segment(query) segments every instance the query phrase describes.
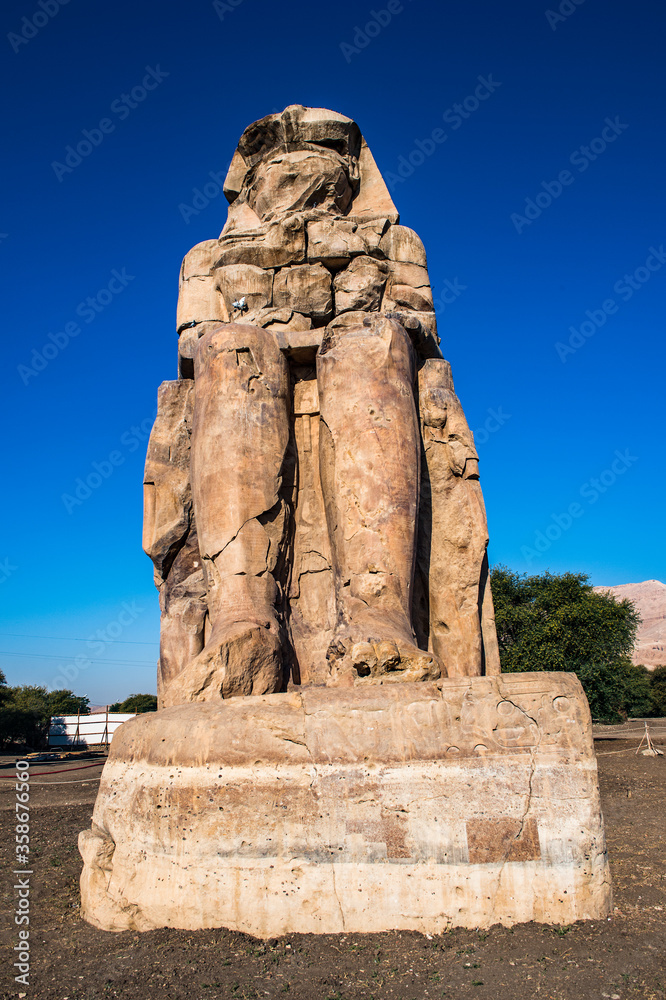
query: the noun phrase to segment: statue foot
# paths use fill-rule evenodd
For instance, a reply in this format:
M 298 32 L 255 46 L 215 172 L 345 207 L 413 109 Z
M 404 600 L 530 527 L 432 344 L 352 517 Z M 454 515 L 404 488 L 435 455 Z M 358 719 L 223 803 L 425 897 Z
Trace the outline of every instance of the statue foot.
M 281 691 L 283 684 L 283 668 L 280 638 L 274 630 L 252 622 L 240 622 L 220 629 L 214 628 L 204 649 L 173 679 L 164 692 L 163 707 L 191 702 L 224 699 L 236 696 L 259 695 Z
M 434 654 L 420 649 L 415 645 L 402 639 L 355 641 L 339 639 L 330 646 L 328 657 L 331 665 L 332 680 L 335 685 L 348 686 L 359 684 L 380 684 L 400 682 L 414 682 L 435 680 L 442 675 L 441 665 Z
M 411 643 L 407 644 L 402 641 L 385 640 L 379 641 L 356 642 L 351 649 L 351 660 L 352 666 L 357 675 L 357 683 L 382 684 L 387 683 L 436 680 L 441 674 L 441 667 L 435 656 L 431 653 L 420 649 Z

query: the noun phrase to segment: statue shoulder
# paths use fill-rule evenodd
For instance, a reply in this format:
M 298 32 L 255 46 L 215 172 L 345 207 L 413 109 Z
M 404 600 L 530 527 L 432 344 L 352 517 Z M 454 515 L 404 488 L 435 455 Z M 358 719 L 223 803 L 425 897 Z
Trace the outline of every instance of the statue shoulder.
M 219 242 L 216 238 L 201 242 L 190 249 L 183 259 L 181 266 L 181 280 L 188 280 L 192 277 L 209 276 L 215 261 L 215 256 L 219 251 Z
M 427 260 L 424 246 L 418 234 L 410 228 L 400 225 L 391 225 L 383 236 L 379 244 L 380 249 L 386 258 L 394 262 L 418 265 L 422 267 L 427 267 Z
M 214 267 L 220 249 L 218 240 L 212 239 L 198 244 L 189 251 L 183 260 L 180 271 L 177 313 L 177 329 L 179 333 L 183 330 L 208 321 L 229 322 L 229 317 L 222 298 L 216 288 Z

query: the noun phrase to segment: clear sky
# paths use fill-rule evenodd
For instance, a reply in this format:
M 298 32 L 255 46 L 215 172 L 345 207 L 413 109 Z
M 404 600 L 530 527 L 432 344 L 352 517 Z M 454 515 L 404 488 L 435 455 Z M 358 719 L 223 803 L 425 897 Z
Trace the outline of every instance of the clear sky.
M 0 70 L 5 101 L 3 186 L 7 197 L 0 221 L 6 352 L 3 370 L 8 455 L 0 569 L 0 664 L 9 682 L 67 686 L 98 704 L 154 689 L 159 617 L 150 561 L 141 551 L 142 469 L 158 384 L 176 371 L 175 306 L 180 259 L 194 243 L 218 236 L 226 215 L 220 184 L 240 134 L 250 122 L 293 103 L 329 107 L 357 120 L 390 186 L 403 223 L 417 230 L 426 246 L 442 344 L 478 445 L 494 562 L 522 571 L 585 572 L 596 585 L 664 578 L 664 291 L 666 287 L 666 216 L 664 198 L 664 6 L 656 0 L 633 4 L 532 0 L 427 3 L 423 0 L 277 4 L 259 0 L 86 3 L 82 0 L 8 0 L 3 4 Z

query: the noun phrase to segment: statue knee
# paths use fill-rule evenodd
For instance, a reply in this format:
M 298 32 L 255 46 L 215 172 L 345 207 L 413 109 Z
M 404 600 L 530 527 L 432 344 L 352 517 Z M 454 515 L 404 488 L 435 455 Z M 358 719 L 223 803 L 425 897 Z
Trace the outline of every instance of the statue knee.
M 229 323 L 222 323 L 211 328 L 198 340 L 197 351 L 199 363 L 205 362 L 206 358 L 224 351 L 238 351 L 254 349 L 264 352 L 272 350 L 277 353 L 281 353 L 274 336 L 269 330 L 251 324 Z
M 249 324 L 228 323 L 217 326 L 210 330 L 199 340 L 194 359 L 195 380 L 203 378 L 215 371 L 221 374 L 226 370 L 230 376 L 238 370 L 247 375 L 250 383 L 255 378 L 260 379 L 264 377 L 277 378 L 279 382 L 288 381 L 288 363 L 279 347 L 275 337 L 269 330 Z M 277 386 L 275 395 L 286 395 L 288 384 Z
M 328 330 L 317 359 L 318 378 L 326 380 L 328 371 L 336 370 L 341 375 L 346 368 L 350 371 L 377 372 L 396 369 L 412 382 L 415 374 L 415 354 L 410 335 L 396 319 L 378 313 L 367 315 L 361 326 L 337 327 Z

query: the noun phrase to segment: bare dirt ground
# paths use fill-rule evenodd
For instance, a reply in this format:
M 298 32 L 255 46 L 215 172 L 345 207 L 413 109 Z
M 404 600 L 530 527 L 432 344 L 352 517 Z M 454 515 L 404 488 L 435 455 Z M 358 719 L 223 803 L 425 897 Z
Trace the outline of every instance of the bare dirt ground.
M 89 824 L 101 766 L 55 775 L 56 770 L 89 764 L 91 760 L 35 764 L 32 769 L 31 810 L 32 877 L 30 986 L 13 982 L 17 930 L 12 921 L 14 906 L 14 790 L 7 758 L 0 759 L 0 849 L 4 871 L 0 892 L 5 919 L 1 937 L 0 996 L 43 1000 L 83 1000 L 118 997 L 202 1000 L 276 997 L 303 1000 L 467 998 L 478 1000 L 603 1000 L 666 1000 L 664 933 L 666 866 L 663 790 L 666 756 L 646 757 L 632 753 L 641 735 L 597 741 L 600 781 L 614 891 L 613 919 L 558 927 L 525 924 L 509 929 L 497 926 L 482 932 L 458 929 L 431 938 L 410 932 L 319 936 L 293 935 L 266 942 L 223 930 L 105 934 L 84 923 L 79 917 L 78 884 L 81 862 L 76 845 L 78 832 Z M 664 746 L 663 734 L 654 741 Z

